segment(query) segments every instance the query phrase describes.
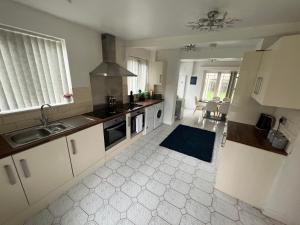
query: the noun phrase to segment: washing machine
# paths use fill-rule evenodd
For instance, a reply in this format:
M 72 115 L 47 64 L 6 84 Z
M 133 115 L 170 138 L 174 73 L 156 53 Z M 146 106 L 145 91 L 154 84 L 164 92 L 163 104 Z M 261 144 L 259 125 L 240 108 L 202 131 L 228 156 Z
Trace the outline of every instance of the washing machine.
M 159 103 L 155 105 L 154 106 L 154 129 L 158 127 L 162 124 L 163 118 L 163 102 L 162 102 L 160 103 Z

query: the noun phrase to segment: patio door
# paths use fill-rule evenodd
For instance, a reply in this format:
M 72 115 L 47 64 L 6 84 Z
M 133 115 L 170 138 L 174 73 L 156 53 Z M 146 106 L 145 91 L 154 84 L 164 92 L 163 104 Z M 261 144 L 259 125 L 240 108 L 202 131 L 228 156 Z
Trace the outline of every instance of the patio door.
M 202 95 L 202 99 L 205 100 L 209 101 L 213 99 L 214 97 L 218 97 L 222 100 L 225 97 L 227 97 L 226 94 L 228 90 L 231 74 L 230 72 L 206 72 Z

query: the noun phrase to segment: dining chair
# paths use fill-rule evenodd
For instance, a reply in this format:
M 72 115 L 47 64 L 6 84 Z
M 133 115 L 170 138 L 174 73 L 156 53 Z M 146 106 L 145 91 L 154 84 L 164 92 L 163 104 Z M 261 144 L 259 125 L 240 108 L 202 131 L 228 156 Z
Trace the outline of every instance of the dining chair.
M 230 102 L 232 100 L 228 97 L 224 97 L 223 100 L 223 102 Z
M 218 116 L 220 117 L 221 121 L 226 121 L 226 117 L 228 113 L 230 105 L 230 104 L 231 103 L 227 102 L 224 101 L 219 107 L 218 111 L 219 115 Z
M 214 98 L 213 96 L 213 101 L 218 102 L 220 101 L 220 97 L 215 96 Z
M 203 110 L 203 106 L 201 104 L 198 100 L 197 96 L 195 96 L 195 109 L 193 113 L 194 114 L 198 109 L 199 111 Z
M 205 112 L 205 115 L 208 119 L 211 115 L 211 112 L 213 112 L 215 117 L 218 112 L 218 104 L 214 101 L 209 101 L 204 108 Z

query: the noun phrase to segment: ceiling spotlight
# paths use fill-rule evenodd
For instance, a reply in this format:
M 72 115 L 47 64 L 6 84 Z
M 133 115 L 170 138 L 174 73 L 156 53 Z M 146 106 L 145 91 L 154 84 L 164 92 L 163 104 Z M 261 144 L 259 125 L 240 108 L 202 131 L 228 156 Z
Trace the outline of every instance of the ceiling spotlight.
M 194 44 L 187 44 L 189 45 L 185 45 L 183 48 L 183 50 L 188 52 L 193 51 L 197 50 L 196 49 L 196 45 Z
M 206 17 L 204 17 L 200 18 L 195 21 L 188 22 L 186 26 L 189 27 L 190 27 L 194 30 L 207 31 L 215 31 L 228 27 L 232 27 L 235 22 L 237 22 L 241 21 L 240 19 L 232 18 L 227 18 L 228 13 L 226 12 L 222 13 L 217 10 L 212 10 L 208 12 Z

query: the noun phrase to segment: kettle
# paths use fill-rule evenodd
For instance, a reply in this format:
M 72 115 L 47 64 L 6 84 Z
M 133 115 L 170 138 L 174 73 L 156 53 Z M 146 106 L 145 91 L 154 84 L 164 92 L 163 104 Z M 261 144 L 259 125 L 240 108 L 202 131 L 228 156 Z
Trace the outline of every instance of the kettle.
M 272 129 L 275 124 L 276 120 L 274 116 L 263 113 L 262 112 L 256 124 L 256 128 L 260 130 L 262 130 L 268 132 L 269 132 L 271 128 Z

